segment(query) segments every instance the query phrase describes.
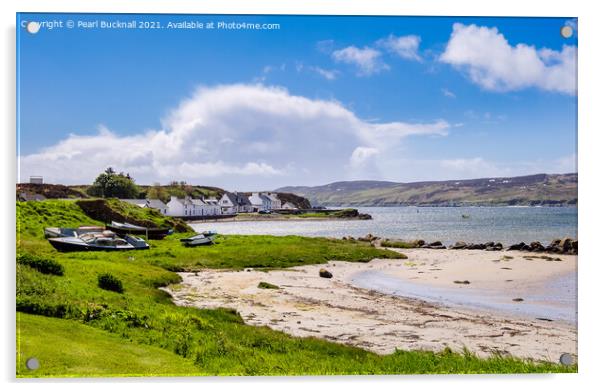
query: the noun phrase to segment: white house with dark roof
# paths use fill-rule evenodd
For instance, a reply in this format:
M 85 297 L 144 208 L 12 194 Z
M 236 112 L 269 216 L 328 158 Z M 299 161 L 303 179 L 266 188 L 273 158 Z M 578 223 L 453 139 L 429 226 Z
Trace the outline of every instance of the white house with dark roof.
M 254 211 L 272 211 L 272 202 L 271 198 L 266 195 L 262 193 L 252 193 L 249 199 L 253 207 Z
M 219 202 L 223 214 L 248 213 L 253 211 L 253 206 L 250 201 L 248 197 L 241 193 L 235 192 L 225 192 L 220 199 Z
M 271 204 L 271 209 L 280 209 L 282 208 L 282 204 L 280 200 L 275 193 L 266 193 L 265 195 L 270 198 Z
M 216 203 L 210 202 L 206 202 L 201 199 L 193 199 L 188 196 L 182 199 L 172 195 L 170 200 L 167 204 L 167 211 L 166 215 L 177 217 L 211 216 L 222 215 L 220 206 Z

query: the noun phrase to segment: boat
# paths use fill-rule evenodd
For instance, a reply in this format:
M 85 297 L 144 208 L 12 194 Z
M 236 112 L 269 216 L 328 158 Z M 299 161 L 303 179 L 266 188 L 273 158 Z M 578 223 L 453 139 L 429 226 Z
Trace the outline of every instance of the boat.
M 200 233 L 208 237 L 211 237 L 213 239 L 219 234 L 215 231 L 204 231 Z
M 167 235 L 168 235 L 174 232 L 171 228 L 149 228 L 136 225 L 128 223 L 121 223 L 113 221 L 112 220 L 111 224 L 107 225 L 105 229 L 110 230 L 122 235 L 127 234 L 143 235 L 147 237 L 147 239 L 161 240 Z
M 213 240 L 215 236 L 216 235 L 210 236 L 212 235 L 206 235 L 203 233 L 201 233 L 188 238 L 179 239 L 185 246 L 189 247 L 193 247 L 203 245 L 209 245 L 213 244 Z
M 102 232 L 105 228 L 101 226 L 81 226 L 77 228 L 50 227 L 44 228 L 44 234 L 45 238 L 70 237 L 76 237 L 80 235 L 85 233 L 98 232 Z
M 92 232 L 86 233 L 76 236 L 72 236 L 48 238 L 49 243 L 56 249 L 61 252 L 82 251 L 116 251 L 139 250 L 148 249 L 149 246 L 143 239 L 130 235 L 119 236 L 113 232 L 107 230 L 100 232 Z

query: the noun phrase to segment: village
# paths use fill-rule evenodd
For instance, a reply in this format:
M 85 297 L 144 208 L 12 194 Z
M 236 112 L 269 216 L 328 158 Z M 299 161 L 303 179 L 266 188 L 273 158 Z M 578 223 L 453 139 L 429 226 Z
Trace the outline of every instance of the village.
M 122 201 L 144 208 L 153 208 L 159 211 L 166 216 L 183 218 L 188 220 L 197 218 L 202 219 L 228 217 L 236 215 L 240 213 L 270 213 L 273 211 L 293 211 L 299 209 L 290 202 L 282 202 L 276 193 L 266 192 L 257 192 L 253 193 L 249 196 L 239 192 L 225 192 L 219 199 L 214 197 L 208 198 L 193 198 L 189 196 L 182 198 L 171 196 L 169 201 L 166 203 L 158 199 L 122 199 Z

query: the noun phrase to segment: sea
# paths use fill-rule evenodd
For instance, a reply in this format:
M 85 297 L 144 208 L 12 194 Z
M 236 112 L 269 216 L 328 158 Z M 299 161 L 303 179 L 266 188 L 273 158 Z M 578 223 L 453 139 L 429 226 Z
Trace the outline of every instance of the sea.
M 577 207 L 409 207 L 360 207 L 358 212 L 372 215 L 372 220 L 307 220 L 299 219 L 283 221 L 243 221 L 207 222 L 190 225 L 199 232 L 209 229 L 215 230 L 221 234 L 270 235 L 282 236 L 293 235 L 340 238 L 344 236 L 360 237 L 369 234 L 381 237 L 409 240 L 422 239 L 428 242 L 439 241 L 448 246 L 458 241 L 477 243 L 493 241 L 508 245 L 521 242 L 529 243 L 535 241 L 547 244 L 554 239 L 566 237 L 577 238 Z

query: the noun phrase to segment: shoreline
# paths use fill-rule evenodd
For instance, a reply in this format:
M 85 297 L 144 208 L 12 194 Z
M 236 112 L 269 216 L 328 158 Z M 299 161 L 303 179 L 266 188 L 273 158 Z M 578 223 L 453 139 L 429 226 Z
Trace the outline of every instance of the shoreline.
M 532 285 L 576 269 L 576 255 L 562 255 L 562 262 L 548 262 L 542 259 L 527 260 L 522 256 L 533 257 L 532 253 L 513 252 L 495 253 L 473 250 L 446 251 L 429 249 L 402 250 L 408 256 L 407 260 L 376 260 L 366 263 L 354 263 L 339 261 L 265 272 L 249 269 L 245 271 L 203 270 L 196 273 L 179 273 L 183 283 L 163 288 L 177 305 L 205 308 L 227 307 L 236 309 L 247 324 L 269 327 L 295 336 L 320 338 L 369 350 L 381 354 L 393 353 L 395 349 L 440 351 L 448 347 L 455 351 L 467 348 L 479 356 L 488 356 L 495 353 L 555 362 L 562 353 L 576 354 L 576 325 L 560 319 L 548 320 L 524 314 L 448 305 L 413 297 L 389 294 L 359 286 L 352 281 L 359 272 L 378 271 L 430 287 L 441 286 L 467 293 L 485 290 L 506 292 L 510 303 L 520 289 L 529 290 Z M 323 268 L 333 273 L 333 278 L 320 278 L 317 273 Z M 258 289 L 260 281 L 276 285 L 279 289 Z M 492 262 L 494 258 L 512 254 L 513 259 Z M 470 284 L 454 284 L 461 278 Z M 484 267 L 476 268 L 478 262 Z
M 284 221 L 348 221 L 363 220 L 359 218 L 343 217 L 302 217 L 291 215 L 284 215 L 272 217 L 263 217 L 266 216 L 273 216 L 271 215 L 264 215 L 260 216 L 255 216 L 249 217 L 245 216 L 241 218 L 237 217 L 217 219 L 213 220 L 205 219 L 207 220 L 190 220 L 185 222 L 188 224 L 203 224 L 212 223 L 210 224 L 219 223 L 246 222 L 261 222 Z M 285 217 L 287 216 L 295 216 L 293 217 Z

